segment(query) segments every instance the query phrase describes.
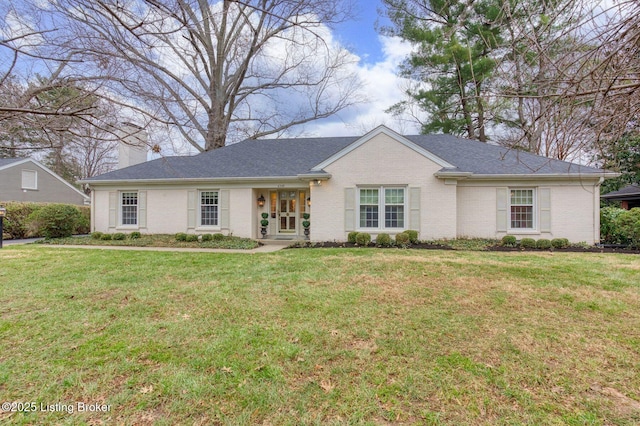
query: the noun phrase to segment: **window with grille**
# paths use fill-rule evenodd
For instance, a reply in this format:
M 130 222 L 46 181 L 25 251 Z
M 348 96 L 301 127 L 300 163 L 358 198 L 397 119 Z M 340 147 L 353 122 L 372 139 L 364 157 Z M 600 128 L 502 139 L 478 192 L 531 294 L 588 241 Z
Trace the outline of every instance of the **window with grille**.
M 138 192 L 121 192 L 121 225 L 138 225 Z
M 510 189 L 510 225 L 511 229 L 534 229 L 535 222 L 534 213 L 534 189 Z
M 382 187 L 378 188 L 359 188 L 359 228 L 392 229 L 404 228 L 405 224 L 406 199 L 405 192 L 405 188 L 389 187 Z M 385 219 L 383 221 L 379 220 L 381 216 Z
M 219 197 L 217 191 L 200 191 L 200 226 L 218 226 L 219 216 Z

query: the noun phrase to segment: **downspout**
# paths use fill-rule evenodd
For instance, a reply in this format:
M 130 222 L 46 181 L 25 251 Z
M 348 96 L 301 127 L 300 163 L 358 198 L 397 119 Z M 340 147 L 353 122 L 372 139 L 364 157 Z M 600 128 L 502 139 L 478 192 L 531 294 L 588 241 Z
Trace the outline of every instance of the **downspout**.
M 598 181 L 594 186 L 594 222 L 593 220 L 594 226 L 594 243 L 599 245 L 600 241 L 600 186 L 604 181 L 604 177 L 600 177 Z

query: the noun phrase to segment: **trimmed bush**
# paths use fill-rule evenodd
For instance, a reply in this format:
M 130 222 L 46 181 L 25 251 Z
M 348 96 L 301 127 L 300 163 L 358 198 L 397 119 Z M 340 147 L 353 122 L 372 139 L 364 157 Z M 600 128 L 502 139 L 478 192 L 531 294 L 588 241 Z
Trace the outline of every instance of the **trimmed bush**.
M 76 229 L 74 230 L 74 234 L 89 234 L 91 229 L 90 225 L 90 221 L 91 215 L 90 207 L 84 206 L 75 207 L 80 211 L 81 217 L 76 225 Z
M 177 233 L 175 236 L 176 241 L 182 242 L 187 241 L 187 234 L 185 233 Z
M 90 234 L 92 239 L 100 240 L 103 234 L 102 232 L 94 232 Z
M 197 242 L 198 240 L 198 236 L 194 234 L 188 234 L 186 237 L 186 241 L 189 242 Z
M 121 241 L 126 239 L 126 235 L 123 233 L 114 233 L 112 237 L 112 241 L 113 240 Z
M 305 219 L 302 223 L 302 226 L 305 228 L 309 228 L 310 226 L 310 221 L 306 220 Z
M 532 238 L 522 238 L 521 242 L 520 240 L 520 245 L 522 248 L 531 249 L 536 248 L 536 241 Z
M 410 243 L 410 238 L 408 234 L 403 232 L 396 235 L 395 238 L 396 245 L 400 247 L 407 247 Z
M 100 239 L 105 241 L 109 241 L 112 240 L 112 235 L 107 233 L 104 234 L 103 233 Z
M 416 244 L 419 242 L 418 237 L 418 231 L 412 230 L 407 230 L 403 232 L 409 236 L 409 240 L 411 244 Z
M 261 222 L 260 221 L 262 227 L 267 227 L 269 223 L 270 222 L 266 219 L 262 219 Z
M 376 244 L 379 246 L 384 247 L 388 247 L 392 246 L 392 239 L 390 235 L 385 233 L 382 233 L 377 236 L 376 240 Z
M 511 235 L 505 235 L 501 240 L 501 244 L 502 246 L 511 247 L 515 247 L 517 244 L 517 240 L 515 236 Z
M 553 248 L 558 249 L 563 249 L 569 247 L 570 244 L 568 239 L 564 238 L 556 238 L 551 240 L 551 244 Z
M 348 235 L 348 242 L 351 243 L 355 244 L 356 242 L 356 238 L 358 234 L 358 232 L 354 232 L 356 231 L 352 232 L 349 232 Z
M 539 249 L 543 250 L 547 250 L 552 248 L 552 244 L 550 240 L 546 239 L 540 239 L 536 241 L 536 248 Z
M 137 231 L 133 231 L 129 236 L 130 239 L 140 239 L 141 237 L 141 233 Z
M 213 239 L 213 235 L 211 234 L 203 234 L 202 237 L 202 241 L 205 242 L 212 241 Z
M 33 212 L 28 218 L 29 224 L 29 228 L 34 234 L 43 236 L 48 239 L 53 238 L 63 238 L 72 236 L 77 227 L 78 223 L 82 220 L 82 215 L 80 211 L 76 206 L 64 204 L 48 204 Z
M 6 215 L 3 222 L 3 232 L 9 235 L 14 239 L 21 239 L 29 236 L 29 217 L 36 211 L 42 208 L 46 204 L 36 203 L 14 202 L 1 203 L 6 209 Z
M 310 214 L 308 213 L 303 213 L 303 215 L 302 215 L 304 220 L 309 220 L 310 218 Z
M 215 233 L 217 234 L 213 234 L 213 240 L 216 241 L 220 241 L 224 239 L 225 238 L 223 234 L 221 233 Z
M 368 246 L 371 242 L 371 235 L 368 233 L 360 232 L 362 233 L 357 233 L 355 240 L 356 244 L 360 246 Z

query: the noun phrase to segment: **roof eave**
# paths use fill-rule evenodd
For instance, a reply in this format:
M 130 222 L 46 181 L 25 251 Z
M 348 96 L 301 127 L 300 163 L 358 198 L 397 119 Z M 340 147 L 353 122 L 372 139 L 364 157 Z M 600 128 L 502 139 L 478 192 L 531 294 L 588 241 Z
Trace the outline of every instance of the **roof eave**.
M 233 183 L 242 182 L 287 181 L 297 181 L 301 179 L 297 176 L 254 176 L 252 177 L 222 177 L 200 178 L 170 178 L 148 179 L 127 179 L 91 180 L 87 179 L 78 181 L 78 183 L 94 186 L 121 184 L 177 184 L 200 183 L 235 182 Z
M 551 173 L 537 174 L 533 173 L 529 174 L 473 174 L 467 178 L 474 180 L 574 180 L 578 179 L 583 180 L 589 180 L 600 181 L 600 179 L 617 177 L 620 174 L 607 172 L 601 173 Z

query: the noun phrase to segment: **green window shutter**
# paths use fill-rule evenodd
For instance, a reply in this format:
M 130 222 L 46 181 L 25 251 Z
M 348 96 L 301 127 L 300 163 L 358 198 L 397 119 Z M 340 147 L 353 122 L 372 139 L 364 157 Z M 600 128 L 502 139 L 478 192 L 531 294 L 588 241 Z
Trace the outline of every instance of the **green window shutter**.
M 496 210 L 496 228 L 498 232 L 506 232 L 508 228 L 508 188 L 504 187 L 496 188 L 496 197 L 497 201 Z
M 109 228 L 115 228 L 117 224 L 117 206 L 118 208 L 117 192 L 109 192 L 109 217 L 108 224 Z
M 187 226 L 190 230 L 196 227 L 196 222 L 197 218 L 196 211 L 196 203 L 197 191 L 193 190 L 190 190 L 186 193 L 188 194 L 187 207 Z
M 348 232 L 354 231 L 356 227 L 355 201 L 356 193 L 356 188 L 345 188 L 345 231 Z
M 138 191 L 138 228 L 146 228 L 147 226 L 147 191 Z
M 226 189 L 224 190 L 220 190 L 219 202 L 220 216 L 219 215 L 220 221 L 220 227 L 223 229 L 229 229 L 230 225 L 230 216 L 229 212 L 230 198 L 230 190 Z
M 420 231 L 420 225 L 421 221 L 420 218 L 421 192 L 421 188 L 417 187 L 409 188 L 409 228 L 412 230 Z
M 540 208 L 540 219 L 539 223 L 540 227 L 540 232 L 551 232 L 551 199 L 550 195 L 551 189 L 549 188 L 539 188 L 538 192 L 538 196 Z

